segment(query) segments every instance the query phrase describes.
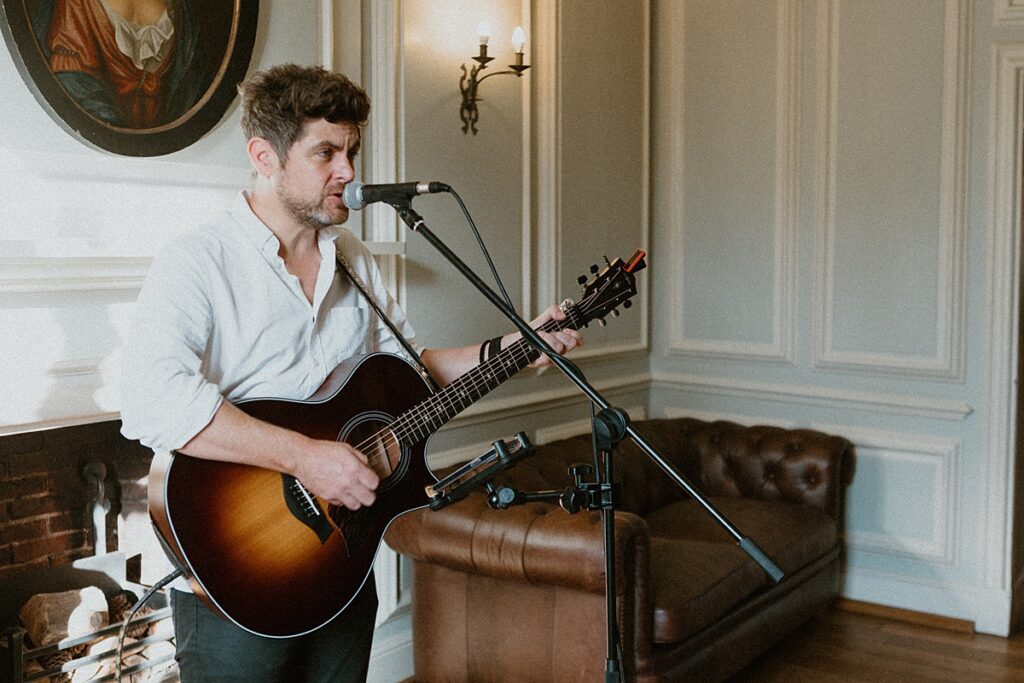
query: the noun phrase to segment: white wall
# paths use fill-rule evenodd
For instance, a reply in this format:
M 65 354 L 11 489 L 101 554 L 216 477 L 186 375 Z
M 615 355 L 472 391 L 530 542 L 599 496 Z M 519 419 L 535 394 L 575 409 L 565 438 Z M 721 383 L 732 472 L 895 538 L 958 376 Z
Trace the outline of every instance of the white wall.
M 654 222 L 656 255 L 670 266 L 656 272 L 652 408 L 675 412 L 698 411 L 749 421 L 784 420 L 844 435 L 857 445 L 857 473 L 848 494 L 846 597 L 965 619 L 984 632 L 1006 633 L 1009 620 L 1010 485 L 1015 367 L 1019 139 L 1016 64 L 1024 38 L 1020 3 L 955 0 L 775 0 L 689 0 L 655 4 Z

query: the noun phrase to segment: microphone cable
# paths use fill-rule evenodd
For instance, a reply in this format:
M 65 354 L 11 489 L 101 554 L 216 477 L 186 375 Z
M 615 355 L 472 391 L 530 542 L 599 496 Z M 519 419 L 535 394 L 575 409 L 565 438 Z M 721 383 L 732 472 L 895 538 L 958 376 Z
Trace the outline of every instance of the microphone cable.
M 125 618 L 120 630 L 118 640 L 116 651 L 116 658 L 115 683 L 121 683 L 122 673 L 122 663 L 124 642 L 130 621 L 142 606 L 158 591 L 183 574 L 182 569 L 178 568 L 160 580 L 147 590 L 139 600 L 132 607 Z
M 466 218 L 486 260 L 496 282 L 507 304 L 513 312 L 517 312 L 503 284 L 489 253 L 473 219 L 462 199 L 454 189 L 449 187 L 447 191 L 454 196 Z

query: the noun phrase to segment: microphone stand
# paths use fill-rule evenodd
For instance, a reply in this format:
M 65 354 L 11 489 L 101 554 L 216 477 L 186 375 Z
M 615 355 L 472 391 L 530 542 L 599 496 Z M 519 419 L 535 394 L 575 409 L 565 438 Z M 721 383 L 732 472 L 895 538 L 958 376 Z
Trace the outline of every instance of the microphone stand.
M 630 423 L 626 412 L 613 406 L 593 387 L 575 364 L 556 352 L 502 299 L 428 228 L 423 218 L 411 206 L 411 197 L 390 203 L 403 221 L 412 231 L 421 235 L 506 317 L 511 321 L 529 343 L 546 356 L 600 409 L 593 422 L 596 449 L 602 454 L 603 467 L 599 467 L 597 487 L 599 502 L 595 505 L 601 509 L 604 544 L 607 611 L 607 653 L 605 675 L 606 683 L 620 680 L 617 655 L 617 631 L 614 553 L 614 510 L 612 454 L 614 445 L 627 435 L 670 479 L 683 489 L 722 527 L 735 539 L 739 547 L 758 564 L 776 584 L 783 579 L 784 573 L 751 538 L 745 536 L 699 491 L 659 453 L 647 441 Z

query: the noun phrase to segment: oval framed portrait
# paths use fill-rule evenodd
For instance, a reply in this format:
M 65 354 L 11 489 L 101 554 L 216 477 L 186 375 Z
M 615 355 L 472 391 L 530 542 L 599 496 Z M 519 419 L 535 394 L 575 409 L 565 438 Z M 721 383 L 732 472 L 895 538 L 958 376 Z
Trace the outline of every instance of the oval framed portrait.
M 237 84 L 244 79 L 252 53 L 258 21 L 259 0 L 0 0 L 0 21 L 6 41 L 22 77 L 45 110 L 70 134 L 96 148 L 128 156 L 157 156 L 183 149 L 198 140 L 219 122 L 235 98 Z

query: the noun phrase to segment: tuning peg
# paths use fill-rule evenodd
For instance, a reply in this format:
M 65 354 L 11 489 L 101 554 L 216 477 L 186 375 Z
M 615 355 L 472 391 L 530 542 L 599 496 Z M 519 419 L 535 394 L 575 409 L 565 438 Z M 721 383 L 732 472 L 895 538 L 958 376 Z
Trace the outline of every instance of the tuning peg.
M 587 281 L 588 277 L 584 275 L 580 275 L 577 279 L 578 284 L 583 285 L 585 285 Z
M 627 309 L 631 308 L 632 304 L 632 300 L 627 300 L 623 302 L 623 308 Z
M 619 309 L 612 309 L 612 311 L 611 312 L 614 317 L 619 317 L 620 313 L 618 310 Z
M 605 327 L 607 324 L 606 320 L 603 318 L 599 318 L 598 321 L 601 327 Z
M 599 266 L 596 264 L 594 264 L 590 266 L 590 271 L 593 275 L 599 272 Z

